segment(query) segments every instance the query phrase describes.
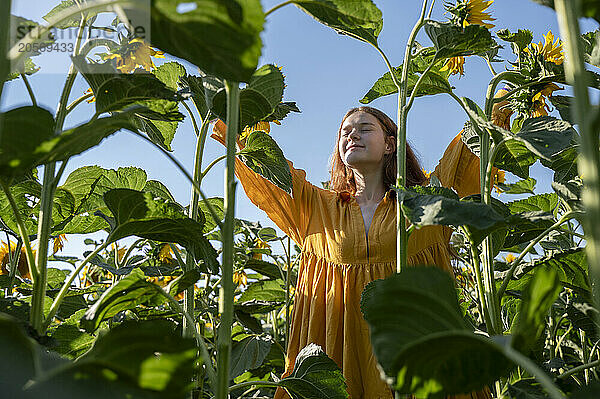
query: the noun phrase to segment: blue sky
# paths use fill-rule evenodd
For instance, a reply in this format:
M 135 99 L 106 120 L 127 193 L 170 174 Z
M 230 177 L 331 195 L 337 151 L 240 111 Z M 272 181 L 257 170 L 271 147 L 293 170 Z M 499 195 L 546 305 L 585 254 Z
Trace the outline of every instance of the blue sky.
M 335 32 L 317 22 L 294 6 L 289 4 L 268 17 L 262 37 L 264 47 L 259 65 L 272 62 L 282 66 L 286 79 L 285 101 L 296 101 L 302 113 L 289 115 L 280 126 L 273 125 L 271 133 L 295 167 L 306 170 L 308 179 L 316 185 L 328 179 L 328 164 L 341 118 L 348 108 L 360 105 L 359 100 L 386 70 L 383 60 L 371 46 Z M 157 179 L 166 184 L 179 202 L 185 205 L 189 202 L 190 185 L 169 161 L 153 147 L 128 133 L 119 133 L 106 140 L 99 146 L 70 161 L 64 176 L 79 167 L 93 164 L 108 168 L 135 166 L 145 169 L 149 179 Z M 433 170 L 448 143 L 461 129 L 467 118 L 449 96 L 437 95 L 416 100 L 409 116 L 408 138 L 418 154 L 425 169 Z M 553 11 L 528 0 L 496 0 L 489 10 L 496 19 L 492 32 L 505 28 L 512 30 L 527 28 L 533 31 L 535 42 L 550 30 L 558 37 L 558 25 Z M 378 42 L 394 66 L 401 64 L 407 37 L 419 13 L 421 0 L 374 0 L 383 13 L 384 27 Z M 67 56 L 44 55 L 34 59 L 42 70 L 29 78 L 39 103 L 54 111 L 64 83 L 68 61 Z M 470 56 L 465 63 L 465 77 L 450 77 L 457 95 L 469 97 L 482 105 L 491 75 L 484 61 Z M 191 171 L 193 166 L 194 134 L 188 117 L 177 132 L 173 143 L 174 155 Z M 37 21 L 58 1 L 36 0 L 34 4 L 29 0 L 13 0 L 13 13 Z M 7 84 L 1 107 L 7 109 L 30 103 L 22 81 L 16 80 Z M 260 221 L 265 226 L 273 226 L 264 213 L 251 205 L 238 185 L 236 217 Z M 223 170 L 222 165 L 212 170 L 203 183 L 204 191 L 211 196 L 223 196 Z M 67 120 L 67 126 L 73 126 L 89 118 L 93 112 L 93 106 L 84 102 Z M 395 120 L 397 99 L 395 95 L 375 100 L 371 105 L 381 109 Z M 550 191 L 551 175 L 537 164 L 531 171 L 538 180 L 538 192 Z M 205 158 L 207 162 L 224 153 L 222 146 L 211 140 L 207 146 Z M 81 255 L 83 237 L 72 236 L 66 254 Z M 79 97 L 89 86 L 79 78 L 73 88 L 71 100 Z M 437 0 L 432 18 L 443 21 L 443 1 Z M 593 21 L 584 20 L 581 27 L 584 32 L 598 28 Z M 43 70 L 59 70 L 56 63 L 64 63 L 65 74 L 48 73 Z M 265 11 L 281 0 L 262 0 Z M 430 44 L 423 31 L 417 40 L 424 45 Z M 510 51 L 506 49 L 500 52 L 511 61 Z M 514 199 L 505 194 L 499 197 L 505 202 Z M 190 73 L 194 73 L 194 67 L 184 62 Z M 503 70 L 503 66 L 496 64 L 496 71 Z

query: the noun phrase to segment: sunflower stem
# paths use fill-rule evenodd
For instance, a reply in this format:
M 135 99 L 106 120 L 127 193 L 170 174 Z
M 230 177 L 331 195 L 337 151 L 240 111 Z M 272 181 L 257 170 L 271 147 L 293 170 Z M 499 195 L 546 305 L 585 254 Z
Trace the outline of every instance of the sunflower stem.
M 592 283 L 592 292 L 596 308 L 600 308 L 600 222 L 600 167 L 599 140 L 597 129 L 592 126 L 598 112 L 591 107 L 588 89 L 588 72 L 586 71 L 580 42 L 579 11 L 580 2 L 560 0 L 556 0 L 555 3 L 561 35 L 564 39 L 565 51 L 565 74 L 567 82 L 572 85 L 575 96 L 572 106 L 572 110 L 579 127 L 581 138 L 580 153 L 578 163 L 579 174 L 583 177 L 583 185 L 582 198 L 586 213 L 583 219 L 583 225 L 587 239 L 586 252 L 589 265 L 589 272 Z
M 226 399 L 228 395 L 231 347 L 231 330 L 233 319 L 233 297 L 234 293 L 233 274 L 234 252 L 234 229 L 235 193 L 236 185 L 234 172 L 235 164 L 236 143 L 239 127 L 239 82 L 226 81 L 227 105 L 227 126 L 226 141 L 227 155 L 225 171 L 225 196 L 224 200 L 225 210 L 225 217 L 222 232 L 223 246 L 222 269 L 222 279 L 219 302 L 219 311 L 221 318 L 217 338 L 217 376 L 216 399 Z

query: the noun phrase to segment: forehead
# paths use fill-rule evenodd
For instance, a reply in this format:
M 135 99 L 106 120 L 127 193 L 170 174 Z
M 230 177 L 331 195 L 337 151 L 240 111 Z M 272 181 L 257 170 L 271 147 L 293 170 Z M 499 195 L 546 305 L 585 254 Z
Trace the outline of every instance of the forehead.
M 379 123 L 376 117 L 366 112 L 359 111 L 352 114 L 345 119 L 342 125 L 342 129 L 360 125 L 364 125 L 368 126 L 371 125 L 375 127 L 379 127 Z

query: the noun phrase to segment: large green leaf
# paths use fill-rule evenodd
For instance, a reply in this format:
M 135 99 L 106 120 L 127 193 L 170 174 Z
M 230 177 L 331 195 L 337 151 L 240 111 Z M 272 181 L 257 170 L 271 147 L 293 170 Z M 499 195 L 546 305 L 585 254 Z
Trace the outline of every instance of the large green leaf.
M 555 172 L 553 179 L 556 182 L 561 182 L 570 180 L 577 176 L 578 170 L 577 165 L 577 161 L 579 153 L 579 146 L 573 143 L 572 145 L 556 154 L 552 158 L 550 162 L 542 159 L 541 163 Z
M 185 89 L 189 91 L 192 96 L 192 100 L 196 106 L 201 117 L 205 119 L 213 105 L 213 98 L 219 90 L 224 89 L 223 81 L 213 76 L 206 75 L 202 76 L 186 75 L 180 79 L 180 83 Z
M 78 4 L 73 0 L 63 0 L 46 14 L 42 18 L 48 22 L 49 22 L 54 18 L 58 16 L 61 12 L 65 11 L 71 7 L 78 7 Z M 58 24 L 53 26 L 56 28 L 63 29 L 78 27 L 81 19 L 81 14 L 77 14 L 77 15 L 65 20 Z M 87 16 L 88 20 L 98 14 L 93 11 L 88 11 Z
M 511 330 L 513 337 L 511 345 L 527 355 L 532 350 L 535 344 L 540 338 L 546 326 L 546 319 L 550 308 L 556 299 L 562 288 L 559 283 L 559 278 L 556 270 L 547 268 L 539 268 L 535 272 L 524 291 L 519 311 L 517 314 L 516 320 Z
M 533 40 L 533 34 L 530 30 L 524 29 L 520 29 L 516 32 L 511 32 L 507 29 L 502 29 L 495 33 L 499 38 L 516 46 L 515 54 L 517 54 L 525 49 Z
M 332 28 L 339 33 L 348 35 L 357 39 L 362 40 L 377 46 L 377 38 L 382 29 L 383 25 L 382 13 L 371 0 L 358 0 L 349 2 L 345 0 L 294 0 L 293 3 L 321 23 Z
M 68 318 L 58 325 L 51 335 L 52 339 L 57 343 L 51 348 L 62 355 L 74 360 L 89 350 L 94 343 L 95 339 L 92 335 L 79 328 L 79 321 L 88 309 L 80 309 Z
M 251 335 L 240 341 L 234 343 L 231 352 L 231 362 L 230 377 L 234 378 L 248 370 L 256 368 L 262 365 L 265 358 L 270 350 L 272 342 L 270 336 L 260 335 Z
M 0 355 L 3 360 L 0 366 L 0 386 L 2 386 L 2 395 L 8 398 L 19 398 L 23 396 L 22 388 L 28 380 L 34 378 L 36 371 L 36 358 L 34 349 L 34 345 L 22 329 L 17 320 L 3 313 L 0 313 Z
M 505 222 L 505 218 L 499 214 L 490 206 L 485 204 L 467 201 L 460 201 L 457 195 L 448 189 L 418 186 L 406 189 L 398 192 L 405 215 L 411 223 L 419 227 L 431 225 L 452 225 L 456 226 L 467 225 L 482 230 L 493 228 L 501 225 Z
M 558 153 L 568 148 L 576 135 L 576 131 L 568 122 L 549 116 L 541 116 L 534 118 L 529 118 L 524 121 L 521 129 L 515 137 L 526 145 L 529 150 L 542 159 L 549 161 Z
M 517 213 L 539 211 L 553 213 L 556 209 L 559 200 L 556 194 L 552 193 L 545 193 L 527 197 L 521 200 L 512 201 L 507 204 L 512 213 Z
M 274 279 L 285 279 L 285 276 L 283 276 L 278 266 L 275 264 L 258 259 L 250 258 L 244 265 L 244 269 L 250 269 L 255 271 L 269 278 Z
M 493 39 L 488 29 L 475 23 L 463 28 L 451 23 L 441 23 L 436 21 L 428 20 L 424 27 L 427 34 L 435 46 L 436 52 L 435 59 L 442 59 L 460 56 L 479 55 L 484 54 L 497 47 L 499 47 Z
M 261 53 L 262 43 L 260 37 L 264 22 L 264 14 L 259 0 L 230 0 L 226 1 L 210 0 L 187 1 L 183 0 L 152 0 L 151 18 L 152 44 L 157 47 L 173 55 L 186 60 L 198 66 L 207 73 L 232 81 L 247 82 L 256 68 Z
M 377 280 L 368 284 L 362 294 L 361 309 L 370 328 L 373 349 L 379 363 L 388 376 L 396 379 L 395 388 L 400 393 L 411 393 L 419 396 L 442 397 L 448 394 L 457 394 L 481 389 L 508 371 L 510 363 L 502 354 L 501 349 L 493 340 L 474 334 L 462 316 L 453 281 L 449 274 L 435 267 L 410 267 L 384 280 Z
M 582 199 L 583 182 L 579 179 L 574 179 L 564 183 L 554 182 L 552 183 L 552 187 L 560 198 L 566 202 L 571 209 L 584 212 L 585 210 Z
M 527 283 L 531 277 L 530 271 L 540 268 L 556 270 L 561 284 L 566 287 L 574 290 L 584 297 L 589 297 L 590 285 L 588 274 L 588 267 L 584 248 L 576 248 L 537 259 L 531 262 L 522 263 L 517 267 L 507 288 L 509 290 L 523 290 Z M 506 276 L 507 272 L 496 272 L 496 279 L 502 279 Z
M 164 298 L 157 289 L 161 289 L 150 282 L 146 281 L 144 273 L 138 268 L 132 270 L 129 274 L 110 287 L 85 313 L 80 322 L 81 327 L 90 332 L 96 330 L 102 321 L 112 317 L 118 313 L 125 310 L 132 309 L 141 304 L 145 304 L 158 305 L 164 302 Z
M 318 345 L 311 343 L 298 353 L 292 373 L 278 382 L 278 385 L 285 388 L 294 399 L 308 399 L 317 398 L 340 399 L 348 398 L 348 394 L 346 390 L 346 384 L 342 373 L 334 361 L 328 357 L 322 349 Z
M 526 179 L 520 180 L 514 183 L 501 183 L 498 185 L 502 192 L 506 194 L 523 194 L 527 193 L 530 194 L 534 194 L 535 187 L 537 182 L 536 179 L 530 177 Z
M 0 165 L 0 176 L 6 179 L 15 177 L 28 172 L 37 165 L 39 147 L 53 136 L 55 122 L 51 113 L 43 108 L 27 106 L 10 110 L 0 114 Z
M 194 258 L 203 261 L 205 266 L 213 272 L 218 271 L 217 253 L 210 243 L 203 235 L 203 221 L 195 221 L 185 216 L 177 206 L 164 200 L 154 199 L 151 194 L 140 191 L 122 188 L 123 189 L 112 189 L 104 194 L 104 200 L 107 206 L 115 217 L 115 226 L 108 236 L 107 241 L 112 242 L 133 235 L 157 241 L 178 243 L 190 251 Z
M 291 195 L 293 186 L 289 165 L 281 150 L 273 138 L 269 135 L 261 131 L 255 131 L 248 136 L 245 147 L 238 153 L 239 157 L 250 169 L 271 181 L 278 187 Z
M 252 126 L 258 122 L 267 119 L 276 109 L 283 99 L 284 86 L 284 77 L 279 68 L 271 64 L 267 64 L 257 69 L 252 76 L 247 86 L 240 91 L 240 129 L 242 130 L 247 127 Z M 216 93 L 212 99 L 212 112 L 218 116 L 223 120 L 226 120 L 227 100 L 225 89 L 221 89 Z
M 286 298 L 285 291 L 285 283 L 279 279 L 277 280 L 263 280 L 252 283 L 247 288 L 237 300 L 241 303 L 253 300 L 266 301 L 275 301 L 284 302 Z
M 407 81 L 407 85 L 408 95 L 411 95 L 418 80 L 430 64 L 435 62 L 434 65 L 422 79 L 415 95 L 417 97 L 451 92 L 452 87 L 448 81 L 450 71 L 439 71 L 443 66 L 443 62 L 436 62 L 430 50 L 427 54 L 421 54 L 415 57 L 411 61 Z M 362 104 L 367 104 L 378 98 L 399 92 L 395 84 L 389 71 L 378 79 L 360 101 Z M 395 78 L 399 83 L 402 73 L 402 65 L 393 68 Z

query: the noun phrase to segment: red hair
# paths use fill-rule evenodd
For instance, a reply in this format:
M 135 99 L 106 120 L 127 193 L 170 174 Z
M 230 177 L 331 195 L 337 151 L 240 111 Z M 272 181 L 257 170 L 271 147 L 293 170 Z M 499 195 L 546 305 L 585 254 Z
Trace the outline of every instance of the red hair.
M 361 106 L 349 110 L 344 116 L 338 130 L 335 148 L 330 161 L 330 179 L 329 188 L 337 192 L 349 191 L 354 196 L 356 193 L 356 183 L 353 170 L 343 163 L 342 159 L 339 152 L 339 142 L 341 135 L 341 131 L 344 121 L 351 115 L 357 112 L 364 112 L 374 116 L 378 121 L 386 137 L 394 137 L 394 146 L 396 142 L 397 125 L 383 112 L 375 108 L 367 106 Z M 422 185 L 427 182 L 427 178 L 424 173 L 412 149 L 407 142 L 406 147 L 406 168 L 407 166 L 406 186 Z M 384 155 L 384 160 L 383 164 L 384 174 L 383 181 L 386 191 L 392 186 L 396 185 L 397 163 L 397 159 L 396 148 L 392 153 Z

